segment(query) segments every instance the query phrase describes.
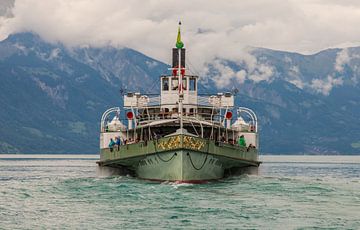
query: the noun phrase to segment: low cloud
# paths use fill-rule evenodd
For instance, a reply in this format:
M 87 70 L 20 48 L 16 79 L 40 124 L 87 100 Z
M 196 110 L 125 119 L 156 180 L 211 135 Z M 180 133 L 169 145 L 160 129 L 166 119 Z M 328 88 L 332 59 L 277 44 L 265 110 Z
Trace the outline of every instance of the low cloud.
M 334 69 L 339 72 L 343 72 L 344 68 L 344 66 L 350 62 L 351 58 L 349 54 L 349 53 L 348 49 L 343 49 L 337 53 L 336 61 L 335 62 Z
M 310 88 L 312 88 L 315 92 L 320 93 L 326 96 L 329 95 L 333 87 L 344 84 L 343 83 L 343 79 L 341 78 L 336 78 L 330 75 L 328 75 L 327 78 L 323 79 L 314 79 L 311 81 Z
M 244 45 L 294 51 L 303 53 L 314 52 L 330 47 L 346 44 L 358 44 L 360 28 L 356 26 L 360 20 L 359 10 L 360 6 L 357 2 L 331 1 L 324 0 L 312 1 L 278 0 L 271 1 L 257 0 L 246 0 L 242 1 L 230 0 L 225 3 L 214 0 L 207 1 L 201 0 L 179 2 L 174 0 L 143 1 L 139 0 L 107 0 L 106 2 L 99 0 L 88 1 L 82 0 L 77 1 L 63 0 L 42 1 L 34 0 L 17 0 L 12 11 L 13 18 L 0 29 L 3 38 L 7 33 L 27 30 L 31 30 L 50 40 L 59 40 L 70 45 L 89 43 L 94 44 L 108 43 L 136 48 L 161 59 L 166 60 L 166 56 L 158 50 L 173 46 L 176 30 L 175 26 L 179 19 L 183 20 L 185 45 L 191 48 L 203 45 L 214 52 L 219 51 L 224 43 L 234 48 L 238 48 Z
M 273 67 L 259 62 L 257 61 L 256 57 L 251 55 L 247 53 L 243 60 L 238 60 L 234 62 L 243 64 L 243 68 L 236 72 L 233 68 L 230 68 L 226 60 L 220 60 L 218 59 L 211 61 L 210 68 L 206 68 L 205 76 L 211 75 L 212 71 L 216 73 L 212 78 L 218 88 L 227 88 L 234 85 L 243 83 L 246 80 L 250 80 L 256 83 L 262 81 L 271 81 L 274 75 L 274 71 Z
M 237 73 L 227 65 L 227 64 L 220 60 L 214 60 L 216 61 L 212 62 L 211 66 L 214 72 L 216 72 L 215 76 L 212 78 L 216 85 L 220 88 L 229 87 L 232 83 L 232 81 L 237 80 L 236 77 Z M 242 83 L 245 79 L 245 77 L 246 73 L 242 74 L 239 71 L 239 77 L 240 75 L 239 82 Z M 206 73 L 209 74 L 211 73 Z
M 300 75 L 300 71 L 299 66 L 295 65 L 291 66 L 290 65 L 286 79 L 289 82 L 299 88 L 302 89 L 305 87 L 306 83 L 302 80 L 301 81 Z M 286 61 L 291 64 L 293 62 L 291 61 Z M 291 59 L 287 57 L 287 58 L 291 60 Z
M 0 6 L 6 2 L 7 6 L 1 8 L 4 15 L 0 15 L 0 39 L 6 38 L 9 34 L 24 31 L 33 31 L 46 40 L 52 42 L 61 42 L 68 46 L 90 45 L 95 46 L 111 45 L 117 47 L 129 47 L 170 64 L 171 57 L 170 48 L 174 47 L 178 20 L 182 20 L 183 24 L 182 33 L 183 40 L 188 51 L 187 60 L 194 68 L 203 72 L 207 63 L 221 59 L 246 64 L 247 69 L 242 72 L 232 72 L 217 62 L 219 73 L 226 78 L 218 81 L 219 86 L 224 86 L 235 80 L 241 82 L 247 79 L 255 81 L 271 81 L 275 72 L 271 66 L 259 63 L 254 57 L 250 55 L 248 47 L 261 47 L 310 54 L 331 47 L 341 47 L 360 44 L 360 29 L 357 25 L 360 20 L 360 5 L 357 1 L 323 0 L 312 1 L 278 0 L 269 1 L 261 0 L 230 0 L 225 2 L 202 0 L 187 1 L 163 0 L 152 1 L 132 0 L 109 0 L 105 2 L 101 0 L 86 1 L 58 0 L 45 1 L 33 0 L 16 0 L 11 12 L 13 1 L 9 0 L 2 0 Z M 336 71 L 341 71 L 346 60 L 346 53 L 341 53 L 335 67 Z M 293 79 L 294 84 L 299 79 Z
M 352 76 L 349 76 L 349 78 L 354 84 L 358 84 L 359 80 L 359 73 L 360 71 L 357 65 L 354 61 L 356 59 L 360 59 L 360 55 L 353 52 L 352 53 L 350 48 L 346 48 L 341 50 L 337 53 L 337 56 L 334 64 L 334 68 L 341 76 L 344 72 L 345 65 L 346 66 L 348 66 L 353 72 Z
M 12 13 L 12 9 L 14 6 L 14 0 L 2 0 L 0 4 L 0 17 L 8 18 L 13 16 Z
M 255 82 L 266 81 L 270 81 L 272 76 L 274 72 L 272 67 L 264 64 L 259 64 L 255 70 L 251 72 L 248 78 L 253 81 Z

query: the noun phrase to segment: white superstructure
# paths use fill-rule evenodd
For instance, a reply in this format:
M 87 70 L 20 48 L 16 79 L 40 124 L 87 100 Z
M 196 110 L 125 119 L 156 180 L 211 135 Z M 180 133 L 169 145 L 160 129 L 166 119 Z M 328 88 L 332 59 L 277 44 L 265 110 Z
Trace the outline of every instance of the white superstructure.
M 173 132 L 181 132 L 185 131 L 194 135 L 215 140 L 236 144 L 238 139 L 242 135 L 245 137 L 247 144 L 255 147 L 259 146 L 258 135 L 258 122 L 255 113 L 250 109 L 243 107 L 234 108 L 234 96 L 231 92 L 218 93 L 213 95 L 199 96 L 198 91 L 198 85 L 199 77 L 194 75 L 190 75 L 186 73 L 185 57 L 185 49 L 181 40 L 179 27 L 178 40 L 172 54 L 173 58 L 172 64 L 169 75 L 160 76 L 160 95 L 145 95 L 138 92 L 130 92 L 124 95 L 124 108 L 125 112 L 122 121 L 119 116 L 120 109 L 115 109 L 105 112 L 102 119 L 102 129 L 104 132 L 101 137 L 101 146 L 106 146 L 106 144 L 112 137 L 119 136 L 124 139 L 129 140 L 147 140 L 157 138 L 156 135 L 168 135 Z M 115 113 L 115 118 L 111 120 L 110 113 Z M 113 135 L 108 133 L 113 131 Z

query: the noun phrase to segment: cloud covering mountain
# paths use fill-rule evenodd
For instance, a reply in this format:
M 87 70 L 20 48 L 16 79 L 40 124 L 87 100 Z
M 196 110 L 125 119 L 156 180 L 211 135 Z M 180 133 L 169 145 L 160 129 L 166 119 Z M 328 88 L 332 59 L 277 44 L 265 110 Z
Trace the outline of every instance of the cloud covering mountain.
M 18 152 L 31 153 L 96 153 L 98 149 L 98 140 L 99 120 L 105 109 L 121 104 L 120 88 L 124 85 L 129 85 L 134 89 L 144 91 L 149 88 L 167 66 L 128 48 L 118 49 L 110 47 L 97 48 L 87 47 L 75 49 L 69 49 L 60 44 L 52 44 L 44 42 L 39 36 L 28 33 L 23 33 L 10 36 L 0 43 L 0 124 L 0 153 L 14 153 Z M 132 84 L 133 80 L 138 80 L 139 84 Z M 112 66 L 111 71 L 108 65 Z
M 11 33 L 26 31 L 32 31 L 38 34 L 47 41 L 55 42 L 59 41 L 67 46 L 89 45 L 98 46 L 111 45 L 115 47 L 129 47 L 166 63 L 170 63 L 166 48 L 172 46 L 175 41 L 177 20 L 183 20 L 183 39 L 187 48 L 193 53 L 191 62 L 197 69 L 202 70 L 206 63 L 212 63 L 217 59 L 226 59 L 238 62 L 244 61 L 251 65 L 254 59 L 249 55 L 247 47 L 262 47 L 306 54 L 311 54 L 332 47 L 345 47 L 359 45 L 360 35 L 360 29 L 357 25 L 360 20 L 359 10 L 360 5 L 358 1 L 323 0 L 313 1 L 278 0 L 270 1 L 258 0 L 230 1 L 222 2 L 214 0 L 209 1 L 201 0 L 190 1 L 160 0 L 155 1 L 125 0 L 121 1 L 115 0 L 72 1 L 64 0 L 41 1 L 33 0 L 17 0 L 12 8 L 12 1 L 6 0 L 1 2 L 3 14 L 8 16 L 0 18 L 0 37 L 4 38 Z M 271 78 L 271 70 L 267 66 L 263 66 L 250 75 L 255 81 L 265 78 Z M 330 76 L 324 83 L 331 86 L 342 83 Z M 316 81 L 312 84 L 316 87 L 324 82 Z M 243 73 L 239 73 L 237 78 L 242 79 Z M 318 89 L 322 91 L 327 89 Z
M 358 85 L 360 78 L 360 54 L 358 48 L 330 49 L 311 55 L 302 55 L 295 53 L 277 51 L 260 48 L 250 50 L 249 53 L 253 60 L 252 62 L 238 61 L 219 59 L 211 63 L 211 67 L 210 72 L 217 72 L 212 77 L 218 88 L 227 88 L 235 83 L 242 84 L 246 79 L 256 83 L 263 81 L 271 82 L 277 79 L 285 80 L 299 88 L 314 94 L 320 94 L 327 96 L 331 93 L 332 89 L 338 87 L 345 85 Z M 231 68 L 228 63 L 232 63 L 237 68 Z
M 105 109 L 112 106 L 121 106 L 120 89 L 126 86 L 128 90 L 152 93 L 158 89 L 158 76 L 167 72 L 168 65 L 128 48 L 115 48 L 110 46 L 98 47 L 86 46 L 69 48 L 60 43 L 48 43 L 38 36 L 30 33 L 21 33 L 10 36 L 0 43 L 0 100 L 1 104 L 0 119 L 0 152 L 55 153 L 94 153 L 98 151 L 99 118 Z M 313 55 L 305 55 L 259 48 L 249 50 L 249 61 L 238 61 L 218 58 L 206 66 L 207 77 L 201 77 L 201 92 L 229 91 L 236 88 L 239 92 L 236 97 L 236 104 L 252 108 L 258 115 L 260 123 L 261 152 L 266 153 L 329 153 L 333 154 L 346 153 L 359 153 L 360 147 L 360 93 L 359 81 L 360 47 L 343 49 L 328 49 Z M 188 52 L 188 57 L 192 58 L 192 52 Z M 169 57 L 171 45 L 167 49 Z

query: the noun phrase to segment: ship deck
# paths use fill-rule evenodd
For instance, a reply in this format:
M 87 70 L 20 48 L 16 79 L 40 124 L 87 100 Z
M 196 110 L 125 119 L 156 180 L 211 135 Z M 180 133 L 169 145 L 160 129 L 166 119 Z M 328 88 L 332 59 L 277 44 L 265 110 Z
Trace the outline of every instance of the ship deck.
M 129 143 L 125 145 L 115 146 L 111 152 L 110 148 L 101 149 L 100 159 L 97 163 L 101 166 L 115 166 L 117 165 L 129 167 L 135 167 L 134 164 L 144 157 L 155 154 L 169 152 L 184 150 L 185 151 L 195 151 L 213 155 L 225 159 L 228 163 L 228 167 L 239 164 L 240 161 L 250 166 L 259 166 L 261 162 L 257 160 L 258 152 L 254 147 L 249 149 L 245 147 L 223 142 L 217 142 L 212 140 L 186 135 L 180 134 L 169 137 L 164 137 L 159 139 L 146 141 L 142 141 L 135 143 Z

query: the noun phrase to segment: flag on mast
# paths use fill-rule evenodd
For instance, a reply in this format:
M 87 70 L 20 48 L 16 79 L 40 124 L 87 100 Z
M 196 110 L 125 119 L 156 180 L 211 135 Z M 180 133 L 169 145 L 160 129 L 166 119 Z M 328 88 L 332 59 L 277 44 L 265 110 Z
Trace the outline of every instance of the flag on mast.
M 181 21 L 179 21 L 178 33 L 177 38 L 176 44 L 176 48 L 180 49 L 183 48 L 184 45 L 182 41 L 181 40 L 181 30 L 180 32 Z

